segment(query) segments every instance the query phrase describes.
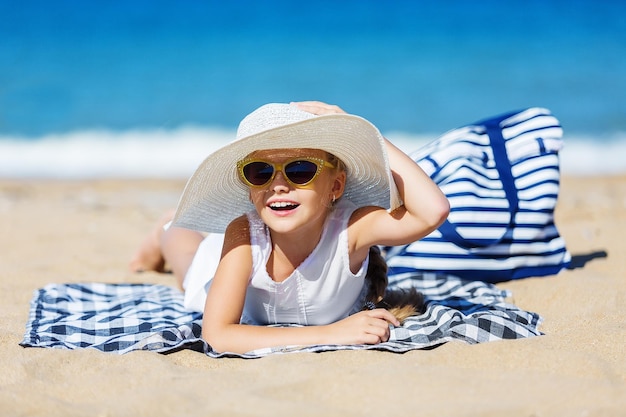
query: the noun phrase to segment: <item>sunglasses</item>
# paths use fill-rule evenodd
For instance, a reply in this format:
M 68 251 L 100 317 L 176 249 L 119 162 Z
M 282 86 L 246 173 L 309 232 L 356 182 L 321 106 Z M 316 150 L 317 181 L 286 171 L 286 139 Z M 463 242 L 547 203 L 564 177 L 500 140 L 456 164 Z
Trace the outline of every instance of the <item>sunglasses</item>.
M 324 167 L 335 168 L 333 164 L 320 158 L 310 157 L 300 157 L 281 163 L 276 163 L 260 160 L 252 159 L 248 159 L 238 162 L 238 170 L 241 178 L 244 183 L 251 187 L 263 187 L 270 183 L 274 178 L 278 171 L 282 172 L 284 177 L 288 183 L 295 187 L 301 188 L 310 184 L 320 173 Z

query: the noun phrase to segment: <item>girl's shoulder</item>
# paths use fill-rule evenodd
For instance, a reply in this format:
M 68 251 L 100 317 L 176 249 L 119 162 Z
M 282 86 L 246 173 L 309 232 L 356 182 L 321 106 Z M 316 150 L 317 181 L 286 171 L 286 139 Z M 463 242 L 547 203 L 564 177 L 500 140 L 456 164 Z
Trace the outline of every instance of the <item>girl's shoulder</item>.
M 234 219 L 227 227 L 225 233 L 224 246 L 231 246 L 245 244 L 250 245 L 250 223 L 248 217 L 244 214 Z
M 227 227 L 226 232 L 230 230 L 245 228 L 249 228 L 249 222 L 247 214 L 243 214 L 233 219 Z

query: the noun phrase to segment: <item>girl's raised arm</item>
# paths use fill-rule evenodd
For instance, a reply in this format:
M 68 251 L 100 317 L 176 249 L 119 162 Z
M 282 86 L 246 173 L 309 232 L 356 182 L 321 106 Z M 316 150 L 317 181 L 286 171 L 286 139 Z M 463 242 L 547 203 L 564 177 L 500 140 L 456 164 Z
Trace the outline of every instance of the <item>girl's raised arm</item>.
M 440 189 L 420 167 L 416 162 L 385 138 L 386 146 L 393 178 L 403 202 L 402 206 L 389 213 L 379 210 L 364 225 L 372 242 L 364 242 L 365 247 L 375 243 L 389 246 L 407 244 L 420 239 L 432 232 L 446 219 L 449 212 L 449 202 Z
M 446 218 L 449 212 L 449 202 L 439 188 L 419 166 L 416 162 L 385 138 L 386 148 L 393 177 L 404 205 L 389 213 L 373 207 L 365 207 L 357 210 L 352 220 L 350 239 L 355 251 L 365 254 L 371 245 L 383 245 L 390 246 L 407 244 L 422 238 L 436 229 Z M 340 107 L 316 101 L 292 103 L 301 109 L 318 115 L 329 114 L 345 113 Z

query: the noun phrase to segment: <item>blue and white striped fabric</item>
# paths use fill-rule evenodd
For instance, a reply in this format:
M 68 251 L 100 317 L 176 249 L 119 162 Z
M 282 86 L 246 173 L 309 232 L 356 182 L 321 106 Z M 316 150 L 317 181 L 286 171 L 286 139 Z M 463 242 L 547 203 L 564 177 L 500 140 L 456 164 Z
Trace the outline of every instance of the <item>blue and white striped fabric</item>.
M 400 352 L 431 347 L 455 340 L 473 344 L 496 340 L 525 338 L 542 334 L 538 329 L 541 319 L 537 314 L 525 311 L 505 302 L 505 298 L 511 294 L 486 283 L 462 280 L 449 276 L 437 274 L 414 275 L 413 285 L 425 294 L 427 309 L 424 314 L 407 319 L 401 327 L 392 329 L 390 341 L 376 345 L 335 345 L 295 346 L 257 350 L 244 354 L 216 353 L 201 338 L 202 314 L 183 309 L 183 295 L 177 290 L 168 286 L 144 284 L 51 284 L 35 292 L 31 302 L 29 318 L 21 345 L 25 347 L 42 347 L 68 349 L 91 348 L 106 352 L 126 353 L 137 350 L 147 350 L 166 353 L 188 348 L 201 351 L 212 357 L 230 357 L 255 358 L 278 353 L 368 349 Z
M 405 246 L 386 248 L 386 259 L 390 269 L 389 273 L 397 280 L 408 279 L 416 272 L 433 271 L 452 274 L 466 279 L 498 282 L 532 276 L 554 275 L 569 264 L 570 256 L 554 222 L 554 212 L 559 190 L 559 151 L 562 147 L 562 129 L 558 121 L 547 109 L 531 108 L 526 110 L 507 114 L 453 130 L 411 155 L 449 198 L 451 209 L 449 218 L 440 228 L 421 240 Z

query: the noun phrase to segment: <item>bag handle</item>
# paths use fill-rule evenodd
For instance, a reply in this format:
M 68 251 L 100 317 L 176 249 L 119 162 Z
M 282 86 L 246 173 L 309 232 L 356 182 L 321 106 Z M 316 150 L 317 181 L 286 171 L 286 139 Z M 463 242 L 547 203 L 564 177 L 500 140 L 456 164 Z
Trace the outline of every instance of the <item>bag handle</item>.
M 484 126 L 487 132 L 494 157 L 495 163 L 509 206 L 510 219 L 505 232 L 500 237 L 491 239 L 469 239 L 461 236 L 457 231 L 455 226 L 446 219 L 443 224 L 439 227 L 439 231 L 445 239 L 463 248 L 470 249 L 477 247 L 485 247 L 493 245 L 501 241 L 505 235 L 507 231 L 513 228 L 515 221 L 515 215 L 519 207 L 519 200 L 511 165 L 506 149 L 506 142 L 503 136 L 502 131 L 501 122 L 520 112 L 514 111 L 497 117 L 484 120 L 475 124 Z

